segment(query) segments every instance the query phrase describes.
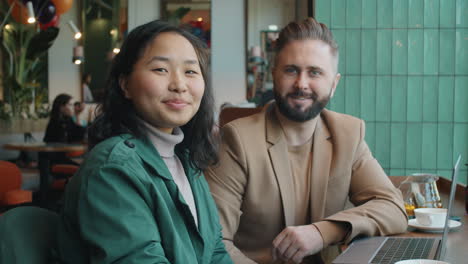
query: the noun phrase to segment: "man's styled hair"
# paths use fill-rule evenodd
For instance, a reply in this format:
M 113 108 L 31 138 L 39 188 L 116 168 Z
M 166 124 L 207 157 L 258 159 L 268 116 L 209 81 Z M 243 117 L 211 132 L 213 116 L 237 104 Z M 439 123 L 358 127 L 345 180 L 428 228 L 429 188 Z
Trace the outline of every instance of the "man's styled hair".
M 338 50 L 338 45 L 333 37 L 331 32 L 326 25 L 317 21 L 313 18 L 308 18 L 300 22 L 292 22 L 282 29 L 277 40 L 275 44 L 276 55 L 289 43 L 293 41 L 302 40 L 320 40 L 324 42 L 329 45 L 332 55 L 338 60 L 339 51 Z

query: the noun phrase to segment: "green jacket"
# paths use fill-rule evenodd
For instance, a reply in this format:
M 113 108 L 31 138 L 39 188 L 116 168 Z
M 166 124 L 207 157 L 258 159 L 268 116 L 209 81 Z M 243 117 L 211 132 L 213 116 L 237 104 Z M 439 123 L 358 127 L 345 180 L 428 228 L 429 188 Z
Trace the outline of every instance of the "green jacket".
M 198 173 L 186 162 L 182 161 L 187 176 L 191 186 L 198 213 L 198 229 L 188 207 L 164 162 L 150 141 L 133 138 L 129 135 L 122 135 L 107 139 L 93 148 L 80 169 L 67 186 L 63 211 L 58 225 L 57 244 L 54 253 L 61 263 L 136 263 L 140 264 L 151 263 L 233 263 L 224 247 L 217 211 L 204 176 Z

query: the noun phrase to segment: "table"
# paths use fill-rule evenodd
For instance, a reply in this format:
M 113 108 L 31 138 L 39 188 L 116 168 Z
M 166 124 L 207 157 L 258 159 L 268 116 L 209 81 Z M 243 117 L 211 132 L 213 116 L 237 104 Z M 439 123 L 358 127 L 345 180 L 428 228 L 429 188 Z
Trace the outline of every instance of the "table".
M 49 153 L 59 152 L 86 151 L 87 146 L 83 144 L 52 143 L 42 143 L 33 142 L 31 143 L 11 143 L 3 145 L 3 148 L 10 150 L 15 150 L 31 152 L 38 152 L 38 165 L 40 177 L 39 200 L 40 205 L 43 206 L 46 204 L 47 198 L 47 193 L 49 185 Z
M 452 215 L 460 217 L 462 224 L 461 228 L 449 233 L 448 237 L 446 254 L 444 260 L 448 262 L 453 264 L 466 263 L 468 262 L 468 215 L 465 211 L 465 203 L 463 199 L 459 199 L 460 196 L 457 196 L 452 209 Z M 411 237 L 429 237 L 440 236 L 443 234 L 426 233 L 422 232 L 409 228 L 407 233 L 398 235 L 398 236 Z M 448 197 L 448 193 L 443 190 L 439 190 L 441 198 L 446 208 Z
M 451 215 L 460 217 L 462 224 L 461 228 L 449 233 L 448 237 L 446 254 L 444 260 L 452 264 L 467 263 L 468 261 L 468 215 L 465 210 L 464 189 L 461 185 L 458 184 Z M 450 188 L 450 181 L 440 177 L 436 184 L 444 207 L 446 208 L 448 203 Z M 412 228 L 409 228 L 407 233 L 396 235 L 403 237 L 441 237 L 442 233 L 427 233 L 416 230 Z M 405 176 L 391 176 L 390 178 L 395 186 L 399 186 L 399 183 L 407 177 Z M 458 176 L 462 178 L 462 175 Z

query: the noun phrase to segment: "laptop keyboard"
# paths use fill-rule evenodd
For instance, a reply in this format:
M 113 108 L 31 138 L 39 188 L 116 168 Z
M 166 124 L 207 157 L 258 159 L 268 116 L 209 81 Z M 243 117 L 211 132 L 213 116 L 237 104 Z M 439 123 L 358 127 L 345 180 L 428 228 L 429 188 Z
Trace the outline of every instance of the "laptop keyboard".
M 371 263 L 377 263 L 381 264 L 394 263 L 401 260 L 412 259 L 424 259 L 428 258 L 429 253 L 435 240 L 436 239 L 430 238 L 409 238 L 405 239 L 397 238 L 388 238 L 384 244 L 373 259 L 372 259 Z

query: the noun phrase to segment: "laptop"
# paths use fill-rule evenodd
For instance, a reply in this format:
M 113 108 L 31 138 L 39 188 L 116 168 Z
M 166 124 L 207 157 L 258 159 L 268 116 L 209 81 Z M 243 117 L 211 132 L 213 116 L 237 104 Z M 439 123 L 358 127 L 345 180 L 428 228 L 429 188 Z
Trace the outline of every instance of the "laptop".
M 400 260 L 413 259 L 428 259 L 443 260 L 445 256 L 446 244 L 450 227 L 449 222 L 454 199 L 455 195 L 458 175 L 460 165 L 461 155 L 459 155 L 452 172 L 452 180 L 447 211 L 447 215 L 444 226 L 442 238 L 436 237 L 372 237 L 359 240 L 354 242 L 331 263 L 336 264 L 353 264 L 376 263 L 384 264 L 389 263 L 394 263 Z

